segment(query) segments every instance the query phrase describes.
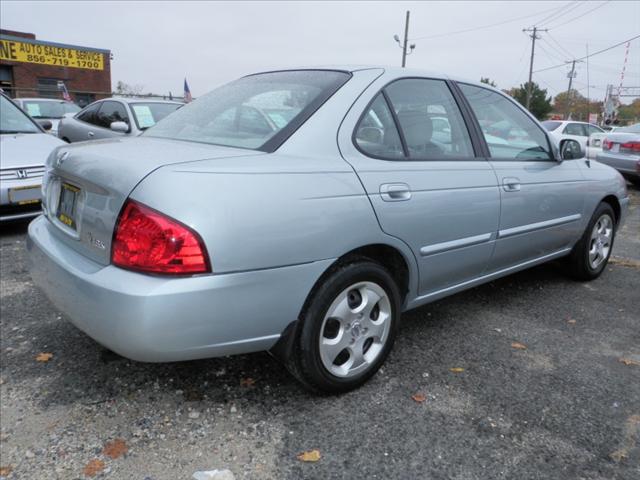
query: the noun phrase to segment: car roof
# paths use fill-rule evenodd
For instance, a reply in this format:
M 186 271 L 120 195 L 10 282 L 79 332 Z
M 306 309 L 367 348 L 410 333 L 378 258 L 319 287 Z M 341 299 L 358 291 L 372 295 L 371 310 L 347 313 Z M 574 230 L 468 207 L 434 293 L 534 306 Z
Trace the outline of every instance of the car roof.
M 72 103 L 74 102 L 69 102 L 62 99 L 43 98 L 35 97 L 21 97 L 14 100 L 19 101 L 39 101 L 43 102 L 62 103 Z
M 121 101 L 125 103 L 138 103 L 142 102 L 147 103 L 164 103 L 181 105 L 183 102 L 168 100 L 156 99 L 141 97 L 118 97 L 114 96 L 109 98 L 101 99 L 98 101 L 112 100 L 116 100 Z

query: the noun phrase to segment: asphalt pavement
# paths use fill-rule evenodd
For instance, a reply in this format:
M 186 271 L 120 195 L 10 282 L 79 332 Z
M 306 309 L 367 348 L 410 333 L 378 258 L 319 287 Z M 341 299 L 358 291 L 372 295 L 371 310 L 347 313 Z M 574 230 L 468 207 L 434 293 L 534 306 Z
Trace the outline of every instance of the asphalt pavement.
M 1 258 L 0 369 L 0 479 L 71 479 L 90 478 L 160 480 L 191 479 L 194 472 L 227 468 L 236 479 L 548 479 L 640 479 L 640 193 L 631 187 L 632 203 L 629 220 L 618 236 L 610 265 L 598 280 L 581 284 L 565 277 L 559 264 L 548 264 L 476 288 L 405 314 L 394 350 L 380 372 L 363 388 L 342 396 L 317 397 L 305 392 L 268 353 L 171 364 L 135 363 L 109 352 L 71 325 L 34 286 L 26 269 L 25 224 L 0 230 Z M 297 457 L 307 451 L 308 457 L 316 462 L 303 462 Z

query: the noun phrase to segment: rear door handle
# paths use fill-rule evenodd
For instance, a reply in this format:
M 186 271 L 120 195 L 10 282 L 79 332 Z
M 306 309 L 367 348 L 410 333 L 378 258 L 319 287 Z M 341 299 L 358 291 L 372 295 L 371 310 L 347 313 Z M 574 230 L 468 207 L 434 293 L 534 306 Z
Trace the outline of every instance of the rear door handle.
M 88 137 L 92 137 L 94 136 L 94 132 L 90 131 L 88 133 Z
M 521 187 L 521 184 L 519 179 L 514 177 L 505 177 L 507 178 L 503 178 L 502 185 L 503 185 L 503 189 L 508 192 L 515 192 L 520 191 Z
M 393 202 L 396 201 L 405 201 L 411 199 L 411 191 L 409 185 L 402 183 L 393 183 L 389 184 L 384 184 L 380 185 L 380 194 L 383 201 Z

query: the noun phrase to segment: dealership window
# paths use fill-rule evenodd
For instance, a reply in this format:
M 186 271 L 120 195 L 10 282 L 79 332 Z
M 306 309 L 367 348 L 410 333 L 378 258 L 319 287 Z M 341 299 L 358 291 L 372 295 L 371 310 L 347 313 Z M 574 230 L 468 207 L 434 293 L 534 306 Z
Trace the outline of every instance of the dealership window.
M 60 96 L 58 87 L 58 83 L 59 79 L 49 78 L 38 78 L 37 82 L 38 90 L 38 96 L 45 98 L 59 98 Z

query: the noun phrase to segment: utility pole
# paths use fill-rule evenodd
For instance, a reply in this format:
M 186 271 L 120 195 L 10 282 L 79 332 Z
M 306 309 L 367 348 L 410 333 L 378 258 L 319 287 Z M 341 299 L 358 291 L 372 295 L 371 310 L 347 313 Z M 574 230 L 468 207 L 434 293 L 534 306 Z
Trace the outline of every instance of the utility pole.
M 412 53 L 415 48 L 415 44 L 408 44 L 409 21 L 410 17 L 410 11 L 406 11 L 405 27 L 404 36 L 404 42 L 401 44 L 398 35 L 394 35 L 394 39 L 399 45 L 402 50 L 402 65 L 401 63 L 402 68 L 406 68 L 406 57 Z M 409 51 L 407 51 L 407 47 L 409 47 Z
M 569 79 L 569 82 L 567 94 L 567 102 L 565 116 L 565 120 L 569 119 L 571 104 L 571 91 L 573 78 L 576 76 L 575 68 L 576 60 L 572 60 L 572 66 L 571 70 L 568 75 Z
M 523 32 L 533 32 L 530 36 L 532 39 L 532 43 L 530 61 L 530 65 L 526 96 L 526 108 L 529 109 L 531 101 L 532 93 L 532 77 L 534 60 L 535 50 L 535 44 L 536 40 L 542 38 L 536 34 L 542 31 L 546 32 L 549 29 L 539 29 L 535 26 L 531 29 L 523 29 Z

